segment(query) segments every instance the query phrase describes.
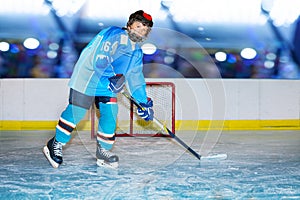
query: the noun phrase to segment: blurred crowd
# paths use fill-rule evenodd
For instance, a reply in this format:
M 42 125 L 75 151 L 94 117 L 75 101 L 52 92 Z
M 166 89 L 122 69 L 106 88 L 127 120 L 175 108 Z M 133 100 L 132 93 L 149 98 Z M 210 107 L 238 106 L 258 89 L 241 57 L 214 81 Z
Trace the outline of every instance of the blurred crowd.
M 157 50 L 153 55 L 144 55 L 144 73 L 146 78 L 238 78 L 271 78 L 294 79 L 299 79 L 299 70 L 297 65 L 293 62 L 288 54 L 276 59 L 276 55 L 270 56 L 269 52 L 261 52 L 253 59 L 249 60 L 241 58 L 239 51 L 229 50 L 226 61 L 217 61 L 214 56 L 216 49 L 202 49 L 190 48 L 188 49 L 177 49 Z M 40 47 L 34 50 L 27 49 L 20 43 L 15 42 L 11 47 L 9 51 L 3 52 L 0 51 L 0 78 L 69 78 L 72 72 L 73 67 L 77 59 L 80 52 L 85 44 L 75 45 L 76 46 L 69 45 L 59 48 L 55 51 L 49 51 L 48 46 L 49 42 L 40 45 Z

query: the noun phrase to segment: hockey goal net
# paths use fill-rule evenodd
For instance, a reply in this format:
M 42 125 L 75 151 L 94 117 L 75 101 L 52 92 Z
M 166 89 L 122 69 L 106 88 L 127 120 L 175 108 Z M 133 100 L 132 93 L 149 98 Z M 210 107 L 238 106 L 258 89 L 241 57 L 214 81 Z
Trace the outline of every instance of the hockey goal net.
M 118 96 L 118 105 L 119 109 L 117 121 L 117 125 L 116 136 L 142 136 L 146 137 L 153 136 L 163 136 L 162 131 L 156 124 L 151 121 L 147 122 L 140 118 L 136 113 L 136 106 L 120 93 Z M 153 104 L 154 116 L 174 133 L 175 133 L 175 87 L 174 83 L 170 82 L 147 82 L 146 87 L 147 95 L 153 100 Z M 93 106 L 91 113 L 91 136 L 95 137 L 97 130 L 98 125 L 99 111 Z

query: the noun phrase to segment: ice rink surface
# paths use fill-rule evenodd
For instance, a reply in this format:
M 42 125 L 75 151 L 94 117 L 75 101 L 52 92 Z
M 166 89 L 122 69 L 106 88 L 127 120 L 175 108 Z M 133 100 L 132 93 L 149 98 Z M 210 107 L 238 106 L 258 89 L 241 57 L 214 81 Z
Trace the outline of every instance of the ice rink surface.
M 168 138 L 143 137 L 117 137 L 117 141 L 113 150 L 120 158 L 119 169 L 115 170 L 97 167 L 95 156 L 96 145 L 94 140 L 91 140 L 89 132 L 79 131 L 73 134 L 73 138 L 69 144 L 64 147 L 64 163 L 57 169 L 52 168 L 42 153 L 42 149 L 47 140 L 54 135 L 54 131 L 0 131 L 0 199 L 123 199 L 210 199 L 300 199 L 300 131 L 288 131 L 223 131 L 219 140 L 210 153 L 227 153 L 228 159 L 220 161 L 199 161 L 179 145 Z M 175 133 L 198 153 L 203 145 L 206 132 L 181 131 Z

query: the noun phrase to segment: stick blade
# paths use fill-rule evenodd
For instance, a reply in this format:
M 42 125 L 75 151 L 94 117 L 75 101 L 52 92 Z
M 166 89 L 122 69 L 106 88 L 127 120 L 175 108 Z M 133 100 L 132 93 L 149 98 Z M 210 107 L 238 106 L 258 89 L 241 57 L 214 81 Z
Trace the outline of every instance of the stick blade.
M 201 159 L 201 161 L 217 161 L 226 160 L 227 158 L 227 154 L 225 153 L 223 154 L 215 154 L 206 156 L 202 156 Z

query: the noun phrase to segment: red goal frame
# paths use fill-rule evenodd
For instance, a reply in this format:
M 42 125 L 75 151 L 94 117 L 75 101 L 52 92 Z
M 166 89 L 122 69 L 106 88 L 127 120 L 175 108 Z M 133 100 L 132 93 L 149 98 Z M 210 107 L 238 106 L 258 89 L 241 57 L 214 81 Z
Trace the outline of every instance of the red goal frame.
M 169 137 L 169 136 L 158 131 L 159 132 L 154 132 L 150 134 L 143 134 L 135 133 L 134 130 L 134 109 L 135 105 L 131 102 L 130 103 L 130 113 L 129 132 L 127 133 L 116 133 L 117 138 L 118 137 L 162 137 L 166 136 Z M 152 81 L 154 82 L 146 82 L 146 87 L 157 86 L 167 87 L 170 88 L 171 92 L 171 116 L 171 123 L 170 123 L 172 127 L 168 127 L 175 135 L 175 84 L 172 82 L 156 82 Z M 91 137 L 94 138 L 96 134 L 95 121 L 96 123 L 96 112 L 94 104 L 91 109 Z M 155 107 L 155 103 L 154 101 L 154 105 Z

